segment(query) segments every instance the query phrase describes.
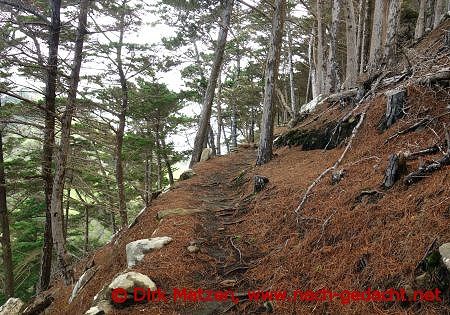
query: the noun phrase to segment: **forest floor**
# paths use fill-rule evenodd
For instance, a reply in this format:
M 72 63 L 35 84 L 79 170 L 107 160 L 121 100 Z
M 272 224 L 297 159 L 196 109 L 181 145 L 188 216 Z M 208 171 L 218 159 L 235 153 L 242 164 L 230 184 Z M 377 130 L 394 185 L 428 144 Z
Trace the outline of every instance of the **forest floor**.
M 45 314 L 82 314 L 91 307 L 94 296 L 119 273 L 127 269 L 125 247 L 130 241 L 159 236 L 171 236 L 173 241 L 161 249 L 149 253 L 132 270 L 148 275 L 158 287 L 169 293 L 175 288 L 227 290 L 245 294 L 250 290 L 317 290 L 325 288 L 333 291 L 400 288 L 408 286 L 418 289 L 416 277 L 423 273 L 418 267 L 427 253 L 450 240 L 450 168 L 446 166 L 412 185 L 405 185 L 401 179 L 389 190 L 380 188 L 390 155 L 402 151 L 414 152 L 436 145 L 445 149 L 445 125 L 450 127 L 450 88 L 419 85 L 411 79 L 400 84 L 407 90 L 406 115 L 385 132 L 379 132 L 377 127 L 386 110 L 386 91 L 399 87 L 400 83 L 383 87 L 368 99 L 355 114 L 367 109 L 366 117 L 339 169 L 345 170 L 345 175 L 339 183 L 332 185 L 330 176 L 326 176 L 313 190 L 298 217 L 294 212 L 307 188 L 316 177 L 335 163 L 345 148 L 345 143 L 331 150 L 303 150 L 299 147 L 283 147 L 276 150 L 274 160 L 263 166 L 255 167 L 256 150 L 242 147 L 237 152 L 200 163 L 194 168 L 197 175 L 188 180 L 179 182 L 168 192 L 157 198 L 132 227 L 114 237 L 111 242 L 78 264 L 76 270 L 77 277 L 93 262 L 99 270 L 71 304 L 67 304 L 72 288 L 57 282 L 51 291 L 56 299 Z M 113 314 L 219 314 L 224 312 L 244 314 L 273 312 L 281 314 L 450 314 L 450 302 L 354 302 L 344 305 L 340 300 L 308 302 L 254 302 L 241 298 L 240 302 L 207 303 L 177 302 L 140 304 L 115 310 Z M 432 73 L 450 64 L 450 53 L 437 45 L 443 33 L 438 30 L 419 43 L 415 57 L 420 56 L 424 73 Z M 296 128 L 307 130 L 317 129 L 353 110 L 353 104 L 324 104 Z M 156 220 L 157 211 L 175 208 L 200 209 L 206 212 L 186 216 L 175 216 Z M 417 169 L 420 163 L 440 159 L 442 152 L 406 162 L 408 173 Z M 253 194 L 253 179 L 256 174 L 269 177 L 269 182 L 261 192 Z M 427 116 L 433 118 L 428 124 L 410 133 L 394 135 Z M 201 250 L 191 254 L 186 248 L 195 240 Z M 361 193 L 368 190 L 376 191 L 376 198 L 364 197 Z

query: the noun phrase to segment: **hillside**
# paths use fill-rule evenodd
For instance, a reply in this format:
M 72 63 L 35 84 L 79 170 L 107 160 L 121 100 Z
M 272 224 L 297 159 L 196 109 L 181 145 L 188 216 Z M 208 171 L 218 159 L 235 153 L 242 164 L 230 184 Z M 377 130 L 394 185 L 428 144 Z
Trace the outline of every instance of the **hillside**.
M 447 149 L 444 126 L 450 126 L 450 90 L 447 82 L 420 82 L 421 78 L 450 67 L 450 52 L 443 39 L 450 24 L 449 20 L 408 51 L 408 59 L 414 66 L 411 73 L 398 77 L 406 63 L 406 59 L 375 85 L 374 91 L 358 104 L 353 101 L 323 102 L 292 130 L 280 129 L 278 134 L 284 136 L 271 162 L 259 167 L 255 166 L 256 149 L 241 146 L 236 152 L 197 164 L 194 169 L 196 175 L 190 179 L 176 183 L 168 192 L 161 195 L 138 218 L 133 226 L 113 237 L 112 241 L 76 266 L 77 280 L 87 268 L 95 268 L 95 273 L 71 304 L 67 303 L 73 289 L 57 282 L 47 293 L 55 299 L 44 314 L 83 314 L 92 306 L 94 296 L 118 274 L 127 270 L 126 244 L 141 239 L 168 236 L 173 240 L 160 249 L 149 252 L 131 270 L 147 275 L 158 287 L 170 293 L 175 288 L 231 290 L 239 294 L 241 301 L 237 304 L 227 301 L 222 303 L 178 302 L 137 304 L 111 310 L 110 314 L 211 314 L 228 313 L 323 314 L 442 314 L 450 312 L 449 275 L 435 272 L 429 263 L 439 246 L 450 241 L 450 167 L 446 165 L 411 184 L 404 182 L 405 175 L 442 158 Z M 341 292 L 345 290 L 435 289 L 438 284 L 446 288 L 443 302 L 354 302 L 347 304 L 338 300 L 313 302 L 248 301 L 245 294 L 250 290 L 314 290 L 325 289 Z M 386 110 L 387 98 L 385 93 L 397 89 L 407 91 L 403 117 L 382 131 L 379 127 Z M 312 188 L 304 205 L 296 215 L 295 211 L 309 186 L 341 157 L 351 136 L 351 132 L 363 113 L 364 118 L 346 154 L 336 170 L 345 175 L 333 184 L 330 172 Z M 400 152 L 406 157 L 406 169 L 390 189 L 381 188 L 390 156 Z M 311 132 L 324 132 L 337 139 L 333 149 L 326 150 L 313 147 L 320 139 L 311 140 Z M 194 209 L 199 211 L 188 215 L 174 215 L 157 220 L 157 212 L 171 209 Z M 253 193 L 255 175 L 265 176 L 270 180 L 261 192 Z M 340 128 L 338 137 L 330 126 L 344 118 L 350 129 Z M 434 147 L 431 154 L 418 156 L 413 153 Z M 187 251 L 192 241 L 198 248 L 198 252 Z M 307 150 L 303 141 L 308 141 L 314 150 Z M 307 138 L 291 137 L 309 133 Z M 409 128 L 422 121 L 418 128 Z

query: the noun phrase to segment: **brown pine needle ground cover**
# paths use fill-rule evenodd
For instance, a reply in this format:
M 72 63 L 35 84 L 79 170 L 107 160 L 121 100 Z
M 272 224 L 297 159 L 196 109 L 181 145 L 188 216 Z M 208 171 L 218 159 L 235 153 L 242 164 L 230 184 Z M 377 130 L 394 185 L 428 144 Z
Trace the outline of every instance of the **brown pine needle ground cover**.
M 445 150 L 444 124 L 449 125 L 450 89 L 416 85 L 412 80 L 403 83 L 408 92 L 406 115 L 382 134 L 376 129 L 387 105 L 383 92 L 397 86 L 385 87 L 369 99 L 367 115 L 347 154 L 338 169 L 345 169 L 345 175 L 339 183 L 332 185 L 330 173 L 312 190 L 304 207 L 300 212 L 298 226 L 294 211 L 306 189 L 317 176 L 336 162 L 345 147 L 345 142 L 333 150 L 302 151 L 300 147 L 280 148 L 271 162 L 261 167 L 254 167 L 256 152 L 252 149 L 241 149 L 236 153 L 197 164 L 195 170 L 198 175 L 189 180 L 177 183 L 168 193 L 162 195 L 146 210 L 133 227 L 115 237 L 113 241 L 76 266 L 76 275 L 80 276 L 87 264 L 93 260 L 99 270 L 71 305 L 67 304 L 71 289 L 57 282 L 52 289 L 55 301 L 45 314 L 82 314 L 91 306 L 94 295 L 118 273 L 126 269 L 125 245 L 134 240 L 156 236 L 170 236 L 174 240 L 161 250 L 150 253 L 132 269 L 148 275 L 159 287 L 169 292 L 175 287 L 214 289 L 224 289 L 220 284 L 223 280 L 236 280 L 233 291 L 245 293 L 249 290 L 317 290 L 325 288 L 333 291 L 399 288 L 414 284 L 414 278 L 420 274 L 416 267 L 435 239 L 435 247 L 450 240 L 450 170 L 449 165 L 408 187 L 400 180 L 388 191 L 380 187 L 390 154 L 402 151 L 415 152 L 437 144 Z M 273 313 L 279 314 L 450 314 L 450 304 L 418 302 L 410 304 L 353 302 L 345 306 L 338 300 L 327 302 L 272 303 Z M 242 301 L 238 304 L 213 305 L 206 303 L 150 303 L 115 310 L 115 314 L 192 314 L 202 312 L 248 314 L 265 312 L 268 308 L 261 303 Z M 346 115 L 353 107 L 331 105 L 332 109 L 311 123 L 299 128 L 314 129 Z M 157 211 L 172 208 L 198 208 L 208 212 L 191 216 L 171 217 L 158 222 Z M 388 138 L 428 115 L 434 120 L 415 131 L 397 136 L 386 142 Z M 253 194 L 253 175 L 265 175 L 270 181 L 261 193 Z M 420 42 L 417 51 L 424 56 L 428 41 L 435 43 L 443 34 L 438 30 Z M 193 239 L 201 241 L 200 253 L 190 253 L 185 249 Z M 408 174 L 418 168 L 420 160 L 407 161 Z M 358 196 L 369 189 L 379 191 L 375 198 Z M 441 152 L 423 157 L 423 161 L 440 159 Z M 449 65 L 448 56 L 438 55 L 441 66 Z M 433 70 L 431 57 L 422 64 Z M 324 104 L 317 111 L 327 109 L 330 104 Z

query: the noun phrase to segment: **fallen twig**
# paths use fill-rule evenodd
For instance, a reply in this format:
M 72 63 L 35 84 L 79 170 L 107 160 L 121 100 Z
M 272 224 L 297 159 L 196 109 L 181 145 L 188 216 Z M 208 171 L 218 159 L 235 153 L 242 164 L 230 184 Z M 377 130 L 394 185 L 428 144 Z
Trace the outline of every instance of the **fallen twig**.
M 233 238 L 235 237 L 230 237 L 230 240 L 231 244 L 236 251 L 238 252 L 239 256 L 239 261 L 242 262 L 242 256 L 241 252 L 237 246 L 233 243 Z
M 399 136 L 400 135 L 415 131 L 417 129 L 422 126 L 427 124 L 431 121 L 432 121 L 431 117 L 427 116 L 418 122 L 400 131 L 399 131 L 385 140 L 385 144 L 389 142 L 391 140 Z
M 334 164 L 334 165 L 328 168 L 316 178 L 306 190 L 300 203 L 295 210 L 297 224 L 299 224 L 299 215 L 298 217 L 300 211 L 303 207 L 307 200 L 308 196 L 311 191 L 321 180 L 321 179 L 331 171 L 335 170 L 339 166 L 346 154 L 350 148 L 355 137 L 361 125 L 364 120 L 368 108 L 367 104 L 366 107 L 361 114 L 358 123 L 354 128 L 351 135 L 347 145 L 343 152 L 339 158 Z M 361 102 L 366 98 L 364 97 Z M 358 104 L 357 108 L 360 105 Z

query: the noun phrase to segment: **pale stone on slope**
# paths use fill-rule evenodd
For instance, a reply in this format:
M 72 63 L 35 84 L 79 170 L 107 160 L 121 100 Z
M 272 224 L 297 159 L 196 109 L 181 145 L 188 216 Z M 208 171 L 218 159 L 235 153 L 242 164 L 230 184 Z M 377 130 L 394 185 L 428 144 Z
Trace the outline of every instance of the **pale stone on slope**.
M 153 250 L 162 248 L 165 245 L 171 242 L 172 238 L 165 236 L 161 237 L 157 237 L 148 239 L 143 239 L 132 242 L 126 245 L 127 264 L 129 268 L 133 267 L 140 261 L 144 258 L 145 254 Z

